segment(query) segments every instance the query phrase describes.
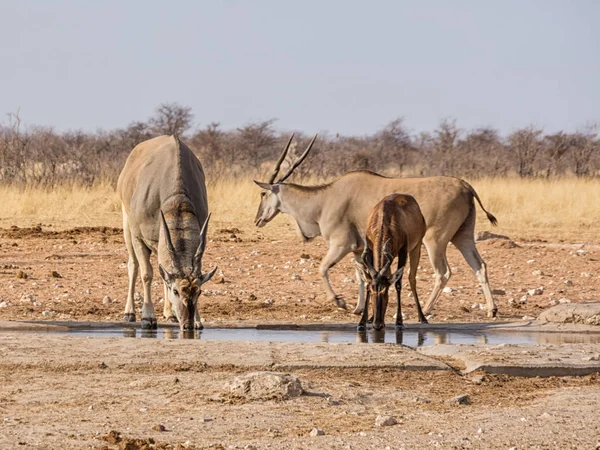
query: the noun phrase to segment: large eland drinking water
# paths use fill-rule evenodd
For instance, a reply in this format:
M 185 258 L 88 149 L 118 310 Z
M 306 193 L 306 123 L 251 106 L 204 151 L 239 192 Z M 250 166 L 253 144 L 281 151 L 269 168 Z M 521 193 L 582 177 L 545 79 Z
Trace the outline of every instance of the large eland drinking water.
M 214 275 L 216 268 L 202 275 L 202 258 L 206 244 L 207 225 L 209 220 L 207 196 L 203 169 L 200 162 L 189 148 L 175 136 L 161 136 L 138 144 L 130 154 L 119 177 L 117 188 L 122 204 L 124 237 L 129 256 L 128 264 L 129 286 L 124 321 L 135 321 L 134 301 L 135 283 L 140 265 L 144 292 L 142 311 L 142 329 L 157 329 L 157 322 L 151 297 L 151 287 L 153 272 L 150 257 L 152 252 L 157 254 L 160 275 L 164 282 L 165 299 L 164 316 L 171 320 L 178 320 L 182 330 L 201 329 L 202 325 L 197 305 L 202 285 Z
M 255 182 L 263 189 L 255 223 L 260 227 L 264 226 L 280 212 L 294 216 L 300 235 L 306 240 L 322 235 L 328 246 L 328 251 L 321 263 L 320 270 L 327 296 L 339 306 L 346 307 L 345 301 L 335 294 L 329 281 L 328 271 L 346 255 L 352 251 L 356 260 L 360 261 L 368 215 L 372 208 L 383 198 L 394 193 L 410 194 L 417 200 L 427 225 L 426 233 L 423 241 L 435 273 L 435 282 L 433 290 L 423 310 L 426 315 L 430 312 L 452 274 L 446 258 L 446 249 L 449 241 L 455 245 L 476 274 L 487 302 L 488 316 L 496 316 L 497 309 L 488 280 L 486 265 L 475 247 L 474 234 L 476 213 L 474 199 L 478 202 L 492 224 L 496 225 L 496 218 L 485 210 L 475 190 L 466 181 L 452 177 L 400 178 L 389 178 L 367 171 L 351 172 L 331 183 L 319 186 L 306 186 L 284 182 L 307 156 L 316 137 L 283 177 L 276 181 L 278 173 L 292 140 L 293 135 L 283 151 L 268 182 Z M 357 268 L 357 280 L 359 284 L 359 300 L 354 312 L 359 315 L 364 308 L 365 288 L 364 283 Z

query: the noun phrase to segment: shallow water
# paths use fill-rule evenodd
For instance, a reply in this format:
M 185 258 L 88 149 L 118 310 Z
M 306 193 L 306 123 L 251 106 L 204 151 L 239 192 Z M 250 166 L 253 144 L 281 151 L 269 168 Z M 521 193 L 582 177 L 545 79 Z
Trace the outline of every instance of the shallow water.
M 183 332 L 173 328 L 160 328 L 154 331 L 125 327 L 74 328 L 67 331 L 44 331 L 44 333 L 61 334 L 86 337 L 111 337 L 167 339 L 241 340 L 246 341 L 299 342 L 350 343 L 384 343 L 401 344 L 413 347 L 425 346 L 437 344 L 525 344 L 600 343 L 600 333 L 589 334 L 581 333 L 527 332 L 514 330 L 456 331 L 422 330 L 409 329 L 398 333 L 394 330 L 358 332 L 350 330 L 325 331 L 302 329 L 285 330 L 246 328 L 207 328 L 201 331 Z M 38 334 L 42 331 L 32 331 Z

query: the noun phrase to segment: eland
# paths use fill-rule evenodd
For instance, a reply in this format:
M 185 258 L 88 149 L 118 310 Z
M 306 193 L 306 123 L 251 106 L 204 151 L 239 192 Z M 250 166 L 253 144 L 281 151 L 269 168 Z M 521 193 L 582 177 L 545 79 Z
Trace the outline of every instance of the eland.
M 205 176 L 200 162 L 190 149 L 175 136 L 161 136 L 141 143 L 132 150 L 118 179 L 117 191 L 122 203 L 124 238 L 128 253 L 128 272 L 129 284 L 124 321 L 135 322 L 134 298 L 136 278 L 140 267 L 144 292 L 141 318 L 143 329 L 157 329 L 157 321 L 151 297 L 151 288 L 153 273 L 150 257 L 151 253 L 157 254 L 159 273 L 164 283 L 164 316 L 172 321 L 178 321 L 182 330 L 202 329 L 202 325 L 198 309 L 198 300 L 202 286 L 214 275 L 217 266 L 207 273 L 202 274 L 202 259 L 206 245 L 207 228 L 209 219 Z
M 328 298 L 341 307 L 346 308 L 346 302 L 334 292 L 328 277 L 328 271 L 346 255 L 352 251 L 356 261 L 360 261 L 368 215 L 371 210 L 381 199 L 393 193 L 411 194 L 419 204 L 427 226 L 423 241 L 435 274 L 434 288 L 423 310 L 428 315 L 451 276 L 451 271 L 446 258 L 446 247 L 450 241 L 458 248 L 480 282 L 486 301 L 489 317 L 496 317 L 497 310 L 489 283 L 486 265 L 476 248 L 474 238 L 476 212 L 474 202 L 476 200 L 492 224 L 496 225 L 497 219 L 484 208 L 480 199 L 473 187 L 465 181 L 457 178 L 442 176 L 418 178 L 388 178 L 369 171 L 351 172 L 330 183 L 318 186 L 307 186 L 284 182 L 308 155 L 316 139 L 316 135 L 303 153 L 290 167 L 285 175 L 276 180 L 293 138 L 293 134 L 276 164 L 268 182 L 254 181 L 262 190 L 255 223 L 258 227 L 263 227 L 281 212 L 292 216 L 295 220 L 299 234 L 304 241 L 322 235 L 328 247 L 319 269 Z M 359 286 L 359 299 L 353 313 L 359 314 L 363 311 L 365 299 L 365 285 L 357 267 L 356 275 Z

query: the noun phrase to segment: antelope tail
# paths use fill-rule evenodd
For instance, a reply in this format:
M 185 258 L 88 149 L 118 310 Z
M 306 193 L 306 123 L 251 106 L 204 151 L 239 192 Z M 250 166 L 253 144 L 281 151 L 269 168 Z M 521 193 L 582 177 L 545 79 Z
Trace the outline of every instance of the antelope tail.
M 486 210 L 483 205 L 477 193 L 472 186 L 468 183 L 464 181 L 463 182 L 464 184 L 469 190 L 473 196 L 477 201 L 479 204 L 481 208 L 485 213 L 488 219 L 493 226 L 497 226 L 498 222 L 495 216 Z

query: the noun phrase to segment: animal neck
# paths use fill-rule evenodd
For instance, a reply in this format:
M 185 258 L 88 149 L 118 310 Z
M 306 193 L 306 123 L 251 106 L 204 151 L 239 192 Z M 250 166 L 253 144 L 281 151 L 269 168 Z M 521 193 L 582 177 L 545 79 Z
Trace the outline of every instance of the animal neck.
M 321 231 L 319 223 L 323 205 L 323 197 L 322 190 L 313 190 L 305 189 L 292 185 L 281 185 L 279 198 L 281 203 L 280 209 L 283 213 L 291 215 L 296 221 L 299 231 L 304 239 L 308 240 L 320 235 Z
M 189 205 L 181 203 L 171 208 L 163 210 L 169 231 L 172 243 L 175 250 L 175 257 L 169 252 L 166 237 L 163 230 L 160 235 L 158 246 L 158 257 L 159 263 L 169 270 L 170 269 L 175 272 L 188 274 L 192 272 L 194 257 L 200 242 L 200 225 L 197 217 L 194 212 L 189 210 Z

